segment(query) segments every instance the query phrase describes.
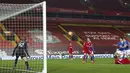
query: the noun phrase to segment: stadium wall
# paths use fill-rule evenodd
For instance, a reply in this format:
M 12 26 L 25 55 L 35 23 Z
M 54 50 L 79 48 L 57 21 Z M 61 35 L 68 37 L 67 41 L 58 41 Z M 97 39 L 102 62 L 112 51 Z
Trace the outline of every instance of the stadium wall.
M 47 58 L 50 59 L 68 59 L 69 57 L 69 55 L 48 55 Z M 95 58 L 113 58 L 113 54 L 95 54 Z M 44 58 L 44 56 L 31 56 L 31 57 L 27 59 L 31 60 L 43 60 Z M 11 56 L 6 56 L 4 57 L 0 57 L 0 60 L 14 60 L 16 58 Z M 84 56 L 82 55 L 73 55 L 73 58 L 76 59 L 80 59 Z M 20 60 L 21 60 L 21 59 L 20 58 Z
M 108 20 L 94 19 L 87 19 L 73 18 L 62 18 L 56 17 L 58 18 L 54 17 L 47 17 L 48 22 L 49 22 L 53 23 L 51 22 L 56 23 L 83 23 L 81 24 L 85 23 L 89 23 L 102 24 L 110 24 L 108 25 L 112 24 L 115 25 L 119 25 L 126 26 L 130 24 L 130 21 L 114 20 Z
M 59 8 L 52 8 L 48 7 L 47 10 L 47 12 L 58 12 L 67 13 L 80 14 L 94 14 L 94 10 L 88 10 L 90 9 L 86 10 L 79 10 L 73 9 Z M 97 11 L 97 13 L 109 16 L 130 16 L 130 13 L 128 12 L 115 11 L 111 11 L 101 10 L 99 11 Z

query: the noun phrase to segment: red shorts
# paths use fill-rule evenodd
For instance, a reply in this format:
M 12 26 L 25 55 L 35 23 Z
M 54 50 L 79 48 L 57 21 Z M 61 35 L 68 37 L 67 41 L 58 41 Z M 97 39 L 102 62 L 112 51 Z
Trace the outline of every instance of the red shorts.
M 89 50 L 87 52 L 89 55 L 93 53 L 91 52 L 93 51 Z
M 83 52 L 89 54 L 89 55 L 93 53 L 92 52 L 91 50 L 84 49 Z
M 69 50 L 69 54 L 72 54 L 72 50 Z
M 88 50 L 85 48 L 83 49 L 83 53 L 87 53 Z

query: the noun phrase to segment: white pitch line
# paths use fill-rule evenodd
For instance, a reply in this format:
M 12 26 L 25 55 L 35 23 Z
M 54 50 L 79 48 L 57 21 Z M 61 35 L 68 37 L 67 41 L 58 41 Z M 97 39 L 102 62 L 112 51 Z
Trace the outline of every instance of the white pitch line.
M 14 69 L 14 70 L 19 71 L 29 72 L 34 73 L 38 73 L 40 72 L 32 71 L 25 70 L 19 69 Z M 0 67 L 2 69 L 6 69 L 13 70 L 13 69 L 14 68 L 4 67 Z

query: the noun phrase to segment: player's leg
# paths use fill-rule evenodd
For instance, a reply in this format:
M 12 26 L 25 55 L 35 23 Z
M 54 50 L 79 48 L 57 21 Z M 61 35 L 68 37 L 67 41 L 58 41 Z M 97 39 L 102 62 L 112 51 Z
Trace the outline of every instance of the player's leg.
M 123 50 L 125 51 L 122 51 L 123 55 L 122 59 L 123 57 L 123 59 L 127 57 L 127 50 Z
M 114 54 L 114 56 L 119 57 L 120 57 L 120 50 L 119 52 L 118 48 Z
M 73 59 L 73 54 L 71 52 L 70 57 L 72 61 Z
M 16 59 L 15 60 L 13 69 L 17 68 L 16 67 L 19 56 L 19 55 L 16 54 Z
M 69 55 L 69 59 L 71 59 L 70 50 L 68 50 Z
M 130 49 L 126 51 L 126 56 L 129 57 L 130 55 Z
M 88 53 L 91 59 L 91 62 L 94 63 L 94 55 L 93 51 L 89 50 Z
M 84 64 L 86 60 L 86 54 L 88 53 L 84 52 L 82 63 Z
M 114 60 L 115 64 L 121 64 L 121 63 L 118 56 L 117 55 L 116 51 L 114 56 L 115 62 Z
M 124 54 L 122 51 L 118 50 L 117 50 L 115 54 L 117 57 L 122 58 L 123 58 Z
M 119 53 L 118 55 L 117 50 L 114 54 L 114 57 L 119 57 Z
M 73 54 L 71 50 L 70 55 L 71 60 L 73 60 Z
M 69 59 L 71 59 L 71 56 L 69 52 Z
M 73 60 L 71 59 L 73 59 L 73 55 L 71 50 L 69 50 L 69 59 Z
M 91 62 L 94 63 L 95 62 L 94 58 L 94 54 L 92 50 L 91 55 Z
M 122 51 L 120 53 L 120 58 L 124 59 L 125 57 L 125 53 L 126 52 Z
M 31 70 L 31 68 L 29 66 L 28 61 L 26 56 L 21 56 L 21 57 L 25 62 L 25 63 L 27 70 Z
M 88 60 L 88 53 L 86 56 L 86 63 Z
M 73 54 L 71 54 L 71 58 L 73 59 Z

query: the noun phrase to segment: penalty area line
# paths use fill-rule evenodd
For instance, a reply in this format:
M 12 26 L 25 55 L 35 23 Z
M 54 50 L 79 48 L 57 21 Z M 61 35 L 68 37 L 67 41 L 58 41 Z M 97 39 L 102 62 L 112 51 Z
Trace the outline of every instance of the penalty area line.
M 29 70 L 31 71 L 19 69 L 15 69 L 13 70 L 19 71 L 27 72 L 34 73 L 38 73 L 40 72 L 33 71 Z M 12 70 L 14 69 L 13 68 L 5 67 L 0 67 L 0 69 L 5 69 Z

